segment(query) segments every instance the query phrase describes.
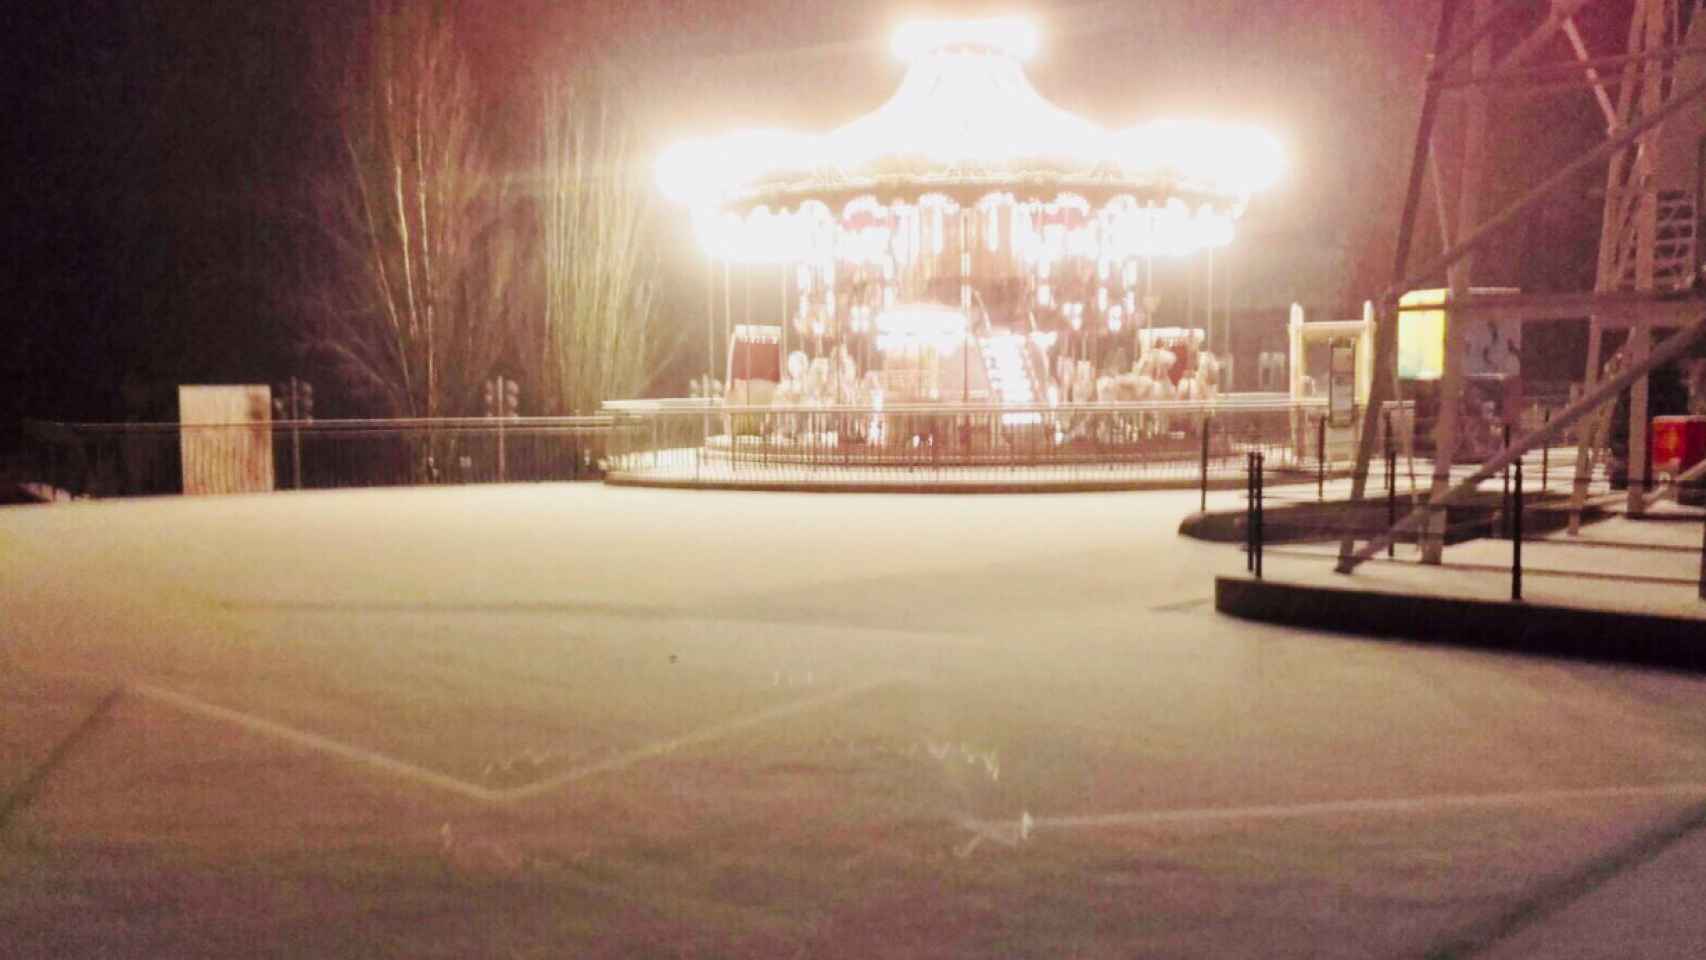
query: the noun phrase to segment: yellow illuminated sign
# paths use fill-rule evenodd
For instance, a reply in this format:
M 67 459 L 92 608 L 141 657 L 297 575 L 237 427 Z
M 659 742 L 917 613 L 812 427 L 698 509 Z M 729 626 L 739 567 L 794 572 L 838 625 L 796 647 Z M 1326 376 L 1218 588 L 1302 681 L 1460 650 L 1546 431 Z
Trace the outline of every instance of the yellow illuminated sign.
M 1446 294 L 1442 289 L 1412 291 L 1401 296 L 1398 326 L 1398 374 L 1401 379 L 1436 380 L 1443 376 L 1445 341 L 1445 314 L 1443 309 L 1423 310 L 1403 309 L 1420 306 L 1443 306 Z

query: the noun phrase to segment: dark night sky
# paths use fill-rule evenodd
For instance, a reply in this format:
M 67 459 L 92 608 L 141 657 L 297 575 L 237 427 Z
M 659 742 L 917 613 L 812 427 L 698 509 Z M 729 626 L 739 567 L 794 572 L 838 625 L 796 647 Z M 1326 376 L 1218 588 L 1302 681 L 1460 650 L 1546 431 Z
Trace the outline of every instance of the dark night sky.
M 280 265 L 313 252 L 298 195 L 304 181 L 328 170 L 324 59 L 356 34 L 364 0 L 68 0 L 38 5 L 9 34 L 8 115 L 24 118 L 5 163 L 6 336 L 0 349 L 0 438 L 17 418 L 170 418 L 172 386 L 180 382 L 267 382 L 290 372 L 289 332 L 277 285 Z M 1253 208 L 1238 243 L 1252 264 L 1239 302 L 1274 307 L 1301 295 L 1334 309 L 1378 292 L 1412 133 L 1421 65 L 1438 5 L 1414 0 L 1166 0 L 1005 4 L 841 3 L 832 0 L 594 3 L 565 0 L 466 0 L 461 6 L 480 84 L 495 107 L 510 102 L 535 66 L 560 59 L 599 57 L 627 77 L 636 124 L 649 155 L 680 136 L 751 125 L 828 129 L 882 103 L 902 75 L 888 48 L 889 31 L 907 15 L 1024 11 L 1040 27 L 1042 51 L 1029 70 L 1038 88 L 1057 103 L 1112 126 L 1161 113 L 1206 113 L 1261 122 L 1280 135 L 1290 153 L 1287 182 Z M 1596 241 L 1591 177 L 1576 192 L 1517 227 L 1502 253 L 1485 262 L 1486 281 L 1561 288 L 1582 283 L 1579 266 Z M 1585 95 L 1502 112 L 1494 196 L 1510 195 L 1537 168 L 1596 134 L 1598 119 Z M 1583 21 L 1591 42 L 1608 54 L 1619 47 L 1627 1 L 1606 0 Z M 701 289 L 690 258 L 671 250 L 665 305 L 677 314 Z

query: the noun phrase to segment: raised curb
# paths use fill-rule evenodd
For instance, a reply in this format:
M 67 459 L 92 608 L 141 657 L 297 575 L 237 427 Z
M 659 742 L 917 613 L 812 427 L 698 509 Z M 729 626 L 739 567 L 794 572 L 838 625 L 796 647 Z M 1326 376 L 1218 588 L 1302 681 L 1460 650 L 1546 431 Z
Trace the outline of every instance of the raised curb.
M 1267 544 L 1335 540 L 1348 532 L 1365 539 L 1371 532 L 1387 529 L 1387 503 L 1382 495 L 1354 503 L 1346 499 L 1270 504 L 1264 511 L 1263 534 Z M 1484 493 L 1469 502 L 1448 506 L 1446 544 L 1450 545 L 1494 535 L 1498 526 L 1500 502 L 1498 493 Z M 1209 542 L 1242 543 L 1246 540 L 1246 510 L 1240 509 L 1190 513 L 1180 521 L 1179 535 Z M 1569 518 L 1561 497 L 1530 504 L 1525 512 L 1527 529 L 1530 535 L 1564 528 Z M 1583 510 L 1584 522 L 1599 520 L 1606 513 L 1601 506 L 1591 504 Z M 1408 496 L 1399 501 L 1398 516 L 1403 516 L 1412 509 Z M 1414 532 L 1400 537 L 1398 542 L 1415 542 Z
M 1479 649 L 1668 668 L 1698 672 L 1706 671 L 1706 619 L 1553 605 L 1317 586 L 1241 577 L 1216 577 L 1215 606 L 1220 613 L 1256 621 L 1359 635 L 1428 642 Z
M 604 479 L 606 485 L 679 489 L 751 491 L 759 492 L 963 494 L 967 493 L 1018 494 L 1154 491 L 1159 490 L 1196 490 L 1201 484 L 1196 480 L 1078 480 L 1047 482 L 951 481 L 907 480 L 885 481 L 802 481 L 666 478 L 608 472 Z M 1243 479 L 1211 480 L 1208 485 L 1210 490 L 1242 489 Z

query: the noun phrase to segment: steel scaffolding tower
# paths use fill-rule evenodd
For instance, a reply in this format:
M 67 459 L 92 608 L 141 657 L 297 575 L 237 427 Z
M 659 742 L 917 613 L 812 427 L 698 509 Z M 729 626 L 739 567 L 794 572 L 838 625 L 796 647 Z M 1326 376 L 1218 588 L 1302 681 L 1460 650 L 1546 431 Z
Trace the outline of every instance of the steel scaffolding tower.
M 1494 64 L 1491 37 L 1534 4 L 1520 0 L 1442 0 L 1400 221 L 1392 284 L 1378 300 L 1375 379 L 1359 439 L 1351 498 L 1363 499 L 1382 403 L 1396 397 L 1398 298 L 1407 290 L 1445 278 L 1449 288 L 1440 416 L 1435 428 L 1436 468 L 1428 500 L 1385 533 L 1359 547 L 1353 534 L 1342 540 L 1338 570 L 1347 574 L 1402 533 L 1419 529 L 1424 562 L 1439 562 L 1445 507 L 1527 452 L 1612 406 L 1621 389 L 1630 388 L 1630 464 L 1644 463 L 1647 441 L 1647 372 L 1684 354 L 1706 331 L 1706 302 L 1700 299 L 1698 236 L 1702 146 L 1706 137 L 1706 17 L 1695 16 L 1706 0 L 1634 0 L 1626 48 L 1620 55 L 1595 55 L 1583 40 L 1574 16 L 1597 0 L 1551 0 L 1545 18 Z M 1589 316 L 1589 354 L 1582 394 L 1544 427 L 1521 437 L 1463 481 L 1452 484 L 1449 472 L 1463 382 L 1460 369 L 1462 317 L 1485 312 L 1526 320 Z M 1473 256 L 1497 231 L 1589 169 L 1604 164 L 1607 184 L 1594 291 L 1590 294 L 1478 297 L 1469 292 Z M 1492 216 L 1480 216 L 1489 98 L 1495 86 L 1500 92 L 1591 92 L 1606 119 L 1606 139 L 1562 165 Z M 1465 117 L 1455 231 L 1447 227 L 1445 189 L 1434 175 L 1445 251 L 1412 270 L 1409 262 L 1424 179 L 1433 158 L 1435 124 L 1447 96 L 1459 101 Z M 1601 377 L 1602 334 L 1613 327 L 1630 330 L 1623 356 Z M 1637 514 L 1653 500 L 1644 483 L 1631 476 L 1629 506 Z M 1577 504 L 1586 489 L 1590 428 L 1578 454 Z M 1562 34 L 1574 56 L 1554 62 L 1535 62 Z M 1678 328 L 1655 350 L 1654 327 Z

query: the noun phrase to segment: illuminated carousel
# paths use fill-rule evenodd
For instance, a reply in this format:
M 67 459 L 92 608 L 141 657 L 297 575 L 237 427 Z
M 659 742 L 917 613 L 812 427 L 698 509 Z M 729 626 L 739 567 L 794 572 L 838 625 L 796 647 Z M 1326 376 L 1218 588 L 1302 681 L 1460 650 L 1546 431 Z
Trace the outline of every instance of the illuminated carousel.
M 1031 86 L 1022 65 L 1036 50 L 1035 32 L 1021 20 L 915 23 L 899 30 L 893 47 L 909 67 L 897 92 L 875 112 L 823 134 L 753 130 L 679 143 L 658 160 L 658 182 L 665 193 L 691 210 L 698 239 L 722 270 L 768 265 L 780 324 L 728 324 L 717 376 L 702 381 L 702 392 L 721 399 L 721 429 L 707 429 L 705 450 L 778 457 L 795 448 L 833 446 L 845 457 L 868 458 L 945 441 L 944 414 L 962 428 L 956 449 L 970 457 L 993 455 L 1021 433 L 1061 454 L 1086 438 L 1083 421 L 1059 411 L 1100 404 L 1207 404 L 1220 396 L 1222 363 L 1209 349 L 1205 329 L 1157 325 L 1152 280 L 1155 260 L 1195 256 L 1227 245 L 1250 198 L 1276 180 L 1282 164 L 1277 143 L 1258 128 L 1166 119 L 1110 132 L 1049 102 Z M 1166 429 L 1165 417 L 1131 418 L 1132 429 L 1150 435 Z M 981 410 L 991 430 L 962 429 Z

